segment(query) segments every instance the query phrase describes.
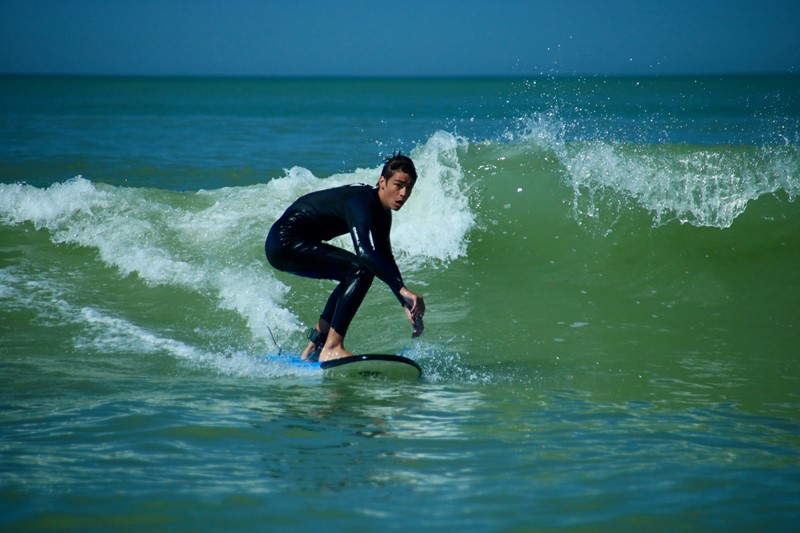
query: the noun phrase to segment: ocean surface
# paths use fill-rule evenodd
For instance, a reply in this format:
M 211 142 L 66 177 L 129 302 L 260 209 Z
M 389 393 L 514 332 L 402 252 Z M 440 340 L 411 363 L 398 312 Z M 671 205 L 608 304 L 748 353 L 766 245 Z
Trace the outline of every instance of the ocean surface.
M 739 77 L 442 79 L 228 79 L 0 77 L 0 528 L 4 531 L 456 531 L 466 532 L 607 531 L 799 531 L 800 522 L 800 75 Z M 420 176 L 411 201 L 394 216 L 393 244 L 408 287 L 427 297 L 426 333 L 417 340 L 389 289 L 377 281 L 350 329 L 347 346 L 357 352 L 401 353 L 417 360 L 425 372 L 420 382 L 330 379 L 263 356 L 298 353 L 333 284 L 277 273 L 264 261 L 263 242 L 271 223 L 300 194 L 345 183 L 376 183 L 383 159 L 398 149 L 414 157 Z

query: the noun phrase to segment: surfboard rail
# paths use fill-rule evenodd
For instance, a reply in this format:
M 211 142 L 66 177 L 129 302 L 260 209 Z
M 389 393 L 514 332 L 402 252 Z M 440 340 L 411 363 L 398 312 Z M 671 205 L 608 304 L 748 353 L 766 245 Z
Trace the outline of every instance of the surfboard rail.
M 321 362 L 311 362 L 305 361 L 294 355 L 273 355 L 267 354 L 265 358 L 274 361 L 287 363 L 299 369 L 307 369 L 311 371 L 320 371 L 323 376 L 401 379 L 417 379 L 421 377 L 423 372 L 419 364 L 415 361 L 405 356 L 390 354 L 362 354 Z
M 321 362 L 320 368 L 330 374 L 342 374 L 366 377 L 398 377 L 417 378 L 422 375 L 422 368 L 413 360 L 404 356 L 389 354 L 359 354 L 348 357 Z

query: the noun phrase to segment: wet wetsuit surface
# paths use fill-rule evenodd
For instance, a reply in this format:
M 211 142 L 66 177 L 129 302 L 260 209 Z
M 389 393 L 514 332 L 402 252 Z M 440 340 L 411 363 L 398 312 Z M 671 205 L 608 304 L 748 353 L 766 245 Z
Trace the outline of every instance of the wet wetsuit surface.
M 392 253 L 390 240 L 391 212 L 384 209 L 380 201 L 377 188 L 367 185 L 351 185 L 314 192 L 300 198 L 291 205 L 271 228 L 265 244 L 266 255 L 271 265 L 279 270 L 311 278 L 336 280 L 340 282 L 331 295 L 321 315 L 337 332 L 344 335 L 352 319 L 376 276 L 388 285 L 401 303 L 406 303 L 399 293 L 404 284 Z M 323 242 L 350 232 L 356 254 Z

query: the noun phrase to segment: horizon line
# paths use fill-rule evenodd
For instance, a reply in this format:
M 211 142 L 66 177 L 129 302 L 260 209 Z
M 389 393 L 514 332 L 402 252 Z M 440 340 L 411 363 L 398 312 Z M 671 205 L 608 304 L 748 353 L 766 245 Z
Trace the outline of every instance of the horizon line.
M 418 80 L 497 79 L 529 79 L 533 78 L 544 79 L 571 78 L 677 78 L 700 77 L 730 77 L 793 76 L 800 75 L 800 71 L 792 68 L 787 70 L 696 72 L 650 73 L 557 73 L 505 74 L 408 74 L 404 75 L 392 74 L 248 74 L 180 73 L 160 74 L 152 73 L 88 73 L 0 72 L 0 77 L 57 78 L 91 78 L 124 79 L 239 79 L 265 80 L 269 79 L 282 80 L 322 80 L 326 79 L 335 80 L 353 79 Z

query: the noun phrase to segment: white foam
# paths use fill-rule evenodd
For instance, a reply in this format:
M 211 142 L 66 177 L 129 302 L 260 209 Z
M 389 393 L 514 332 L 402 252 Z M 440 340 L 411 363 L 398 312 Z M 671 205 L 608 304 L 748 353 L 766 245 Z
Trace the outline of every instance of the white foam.
M 574 191 L 573 209 L 578 220 L 587 221 L 604 213 L 612 219 L 625 209 L 625 199 L 633 199 L 652 214 L 654 225 L 660 225 L 675 220 L 697 226 L 727 228 L 744 212 L 749 202 L 767 194 L 783 191 L 794 197 L 800 190 L 800 181 L 794 178 L 799 170 L 796 153 L 793 161 L 786 148 L 768 148 L 734 151 L 727 149 L 723 152 L 707 147 L 684 147 L 676 152 L 667 147 L 649 147 L 639 150 L 621 147 L 610 143 L 596 142 L 576 144 L 567 148 L 562 156 L 562 161 L 567 171 L 567 178 Z
M 298 319 L 279 305 L 288 290 L 259 260 L 267 224 L 257 211 L 251 212 L 234 200 L 215 208 L 228 218 L 209 216 L 208 210 L 194 210 L 180 205 L 187 203 L 186 193 L 169 193 L 102 186 L 102 190 L 87 180 L 78 178 L 42 189 L 24 185 L 5 185 L 0 188 L 0 207 L 3 219 L 12 225 L 30 221 L 37 229 L 48 229 L 54 243 L 69 243 L 94 248 L 105 263 L 117 268 L 123 276 L 136 275 L 148 284 L 178 286 L 203 293 L 216 294 L 222 308 L 236 310 L 247 322 L 256 338 L 269 341 L 269 329 L 283 338 L 300 330 Z
M 4 306 L 8 307 L 15 304 L 20 291 L 14 286 L 20 284 L 20 279 L 16 272 L 16 268 L 12 267 L 8 267 L 0 269 L 0 299 L 4 302 Z
M 15 266 L 0 269 L 0 300 L 5 309 L 24 309 L 34 312 L 38 323 L 59 325 L 70 322 L 74 310 L 65 298 L 64 291 L 59 283 L 53 281 L 44 276 L 38 276 L 35 280 Z
M 349 183 L 376 183 L 380 173 L 379 166 L 321 179 L 299 166 L 286 171 L 286 176 L 261 185 L 188 193 L 97 185 L 80 177 L 42 189 L 23 184 L 0 184 L 0 220 L 11 225 L 30 223 L 37 229 L 49 231 L 53 243 L 66 243 L 96 249 L 100 260 L 118 270 L 122 276 L 136 276 L 148 284 L 175 286 L 215 298 L 220 308 L 234 311 L 243 318 L 254 338 L 271 347 L 273 335 L 283 345 L 302 330 L 299 320 L 285 305 L 289 289 L 266 263 L 262 243 L 270 226 L 296 197 L 311 191 Z M 392 238 L 401 268 L 413 269 L 419 262 L 448 261 L 466 253 L 467 237 L 473 223 L 457 152 L 463 141 L 441 132 L 410 154 L 415 158 L 420 178 L 411 201 L 396 215 Z M 346 237 L 338 244 L 351 247 Z
M 394 217 L 392 241 L 394 247 L 412 263 L 416 260 L 446 262 L 466 255 L 469 233 L 475 224 L 475 216 L 469 205 L 468 188 L 459 162 L 458 150 L 466 147 L 466 141 L 444 132 L 437 132 L 422 146 L 413 151 L 411 156 L 414 160 L 419 177 L 411 199 Z
M 82 350 L 92 350 L 107 354 L 150 354 L 165 353 L 192 366 L 212 369 L 222 375 L 237 377 L 270 377 L 309 374 L 295 366 L 265 359 L 240 351 L 223 353 L 198 347 L 172 338 L 166 337 L 95 307 L 83 307 L 79 314 L 86 328 L 86 334 L 76 339 L 75 347 Z
M 606 141 L 565 141 L 566 128 L 556 110 L 522 119 L 519 129 L 505 136 L 516 144 L 528 144 L 551 151 L 564 168 L 564 181 L 573 191 L 572 205 L 574 217 L 579 223 L 602 227 L 608 232 L 631 203 L 636 203 L 651 213 L 654 226 L 674 221 L 699 226 L 726 228 L 745 210 L 749 202 L 767 194 L 783 191 L 792 199 L 800 193 L 800 149 L 794 145 L 734 149 L 697 146 L 644 145 L 640 146 Z
M 125 319 L 108 315 L 106 311 L 93 307 L 83 307 L 80 311 L 80 315 L 88 328 L 87 333 L 76 341 L 76 347 L 83 349 L 91 349 L 106 353 L 131 353 L 142 354 L 162 352 L 167 352 L 179 358 L 198 362 L 208 359 L 208 355 L 197 348 L 176 340 L 160 336 Z
M 133 357 L 149 354 L 166 354 L 189 366 L 210 369 L 222 375 L 253 378 L 264 377 L 308 376 L 310 372 L 287 363 L 265 359 L 243 350 L 220 351 L 177 339 L 135 323 L 114 312 L 95 305 L 81 306 L 74 303 L 79 287 L 74 286 L 58 272 L 39 272 L 38 279 L 32 279 L 17 267 L 0 268 L 0 300 L 11 309 L 24 309 L 35 313 L 35 322 L 39 325 L 63 328 L 68 325 L 68 331 L 75 336 L 71 339 L 75 349 L 81 352 L 91 352 L 107 355 Z
M 93 208 L 106 206 L 109 200 L 108 194 L 97 190 L 90 181 L 79 176 L 64 183 L 56 183 L 45 189 L 41 189 L 25 184 L 0 184 L 0 219 L 7 224 L 18 224 L 31 221 L 37 229 L 57 227 L 66 223 L 78 213 L 91 216 Z

